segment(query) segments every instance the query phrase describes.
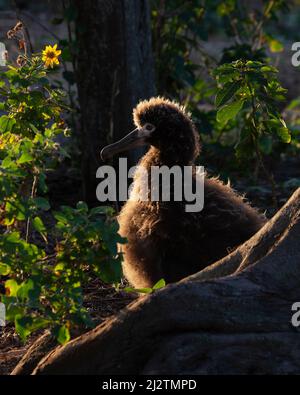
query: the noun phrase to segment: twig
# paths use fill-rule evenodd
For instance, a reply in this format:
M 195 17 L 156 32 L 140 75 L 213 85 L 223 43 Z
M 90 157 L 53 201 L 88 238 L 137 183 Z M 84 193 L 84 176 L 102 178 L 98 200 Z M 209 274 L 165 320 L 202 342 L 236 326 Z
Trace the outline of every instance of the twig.
M 37 175 L 34 175 L 34 177 L 31 192 L 31 198 L 35 198 L 34 197 L 36 193 L 38 179 Z M 30 217 L 28 217 L 26 225 L 26 242 L 28 242 L 30 229 Z
M 240 45 L 241 43 L 242 45 L 242 40 L 239 32 L 236 25 L 236 19 L 229 18 L 230 24 L 231 27 L 235 36 L 236 43 Z
M 115 107 L 115 98 L 118 96 L 119 92 L 119 79 L 118 81 L 119 73 L 119 68 L 117 68 L 114 72 L 113 76 L 113 80 L 111 96 L 110 105 L 110 128 L 109 135 L 108 137 L 112 140 L 114 136 L 113 137 L 114 126 L 113 119 L 114 121 L 113 115 L 113 111 Z M 120 212 L 120 206 L 118 198 L 117 198 L 115 202 L 115 207 L 117 214 Z
M 254 145 L 257 158 L 260 165 L 267 179 L 270 183 L 272 190 L 272 197 L 274 209 L 278 207 L 276 188 L 276 183 L 275 183 L 273 174 L 269 172 L 265 166 L 263 158 L 260 150 L 258 144 L 257 140 L 256 135 L 258 128 L 256 117 L 256 109 L 254 95 L 250 84 L 247 80 L 247 85 L 250 92 L 251 98 L 252 112 L 252 116 L 253 124 L 254 128 L 253 133 L 251 133 L 252 140 Z
M 262 37 L 262 27 L 266 20 L 276 1 L 272 0 L 266 5 L 262 17 L 259 23 L 257 24 L 253 33 L 253 38 L 252 49 L 259 49 L 260 44 Z M 255 41 L 256 39 L 257 37 L 257 41 Z
M 76 66 L 77 60 L 74 52 L 72 47 L 73 43 L 72 31 L 71 26 L 69 21 L 67 21 L 67 26 L 68 34 L 69 46 L 70 50 L 72 57 L 71 55 L 72 60 L 71 60 L 73 68 L 73 70 L 76 74 Z M 64 12 L 66 11 L 66 9 L 65 0 L 62 0 L 62 4 Z
M 34 51 L 32 43 L 30 34 L 24 21 L 21 16 L 21 13 L 16 2 L 16 0 L 13 0 L 13 2 L 15 9 L 17 19 L 23 24 L 24 30 L 26 34 L 28 43 L 29 43 L 30 51 L 32 54 Z M 25 37 L 24 37 L 26 53 L 27 53 L 27 48 Z
M 24 11 L 22 11 L 22 15 L 26 16 L 27 18 L 31 19 L 31 21 L 38 25 L 44 30 L 51 35 L 52 35 L 53 38 L 55 38 L 55 40 L 60 41 L 60 37 L 58 36 L 49 29 L 43 24 L 34 17 L 29 13 Z M 21 15 L 21 12 L 20 13 Z

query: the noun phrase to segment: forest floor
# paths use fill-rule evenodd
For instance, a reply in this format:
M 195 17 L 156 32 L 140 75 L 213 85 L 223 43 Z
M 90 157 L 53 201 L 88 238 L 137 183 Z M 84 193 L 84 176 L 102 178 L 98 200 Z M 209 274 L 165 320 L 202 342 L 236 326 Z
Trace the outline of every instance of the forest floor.
M 245 193 L 248 200 L 266 214 L 268 218 L 272 217 L 275 212 L 286 202 L 295 189 L 300 186 L 300 158 L 289 158 L 283 162 L 279 161 L 277 168 L 274 169 L 274 175 L 277 188 L 278 209 L 272 205 L 272 194 L 270 185 L 264 180 L 260 179 L 255 185 L 248 179 L 238 176 L 233 176 L 232 186 L 240 193 Z M 96 324 L 98 324 L 117 313 L 137 297 L 135 294 L 126 293 L 122 291 L 117 292 L 113 287 L 104 284 L 98 279 L 93 279 L 84 290 L 85 299 L 85 304 Z M 0 375 L 5 375 L 10 373 L 28 349 L 41 333 L 37 333 L 31 336 L 27 341 L 25 345 L 21 342 L 14 330 L 12 324 L 9 324 L 0 330 Z M 50 198 L 55 205 L 62 204 L 74 204 L 80 197 L 78 192 L 79 188 L 79 180 L 63 172 L 64 176 L 60 178 L 60 183 L 54 178 L 51 184 L 54 186 L 50 188 Z M 73 191 L 68 196 L 64 195 L 66 191 Z M 62 182 L 64 187 L 60 188 Z
M 288 157 L 283 160 L 279 158 L 276 164 L 272 163 L 273 172 L 276 185 L 278 206 L 274 207 L 273 203 L 271 186 L 265 179 L 253 180 L 254 179 L 244 177 L 239 174 L 232 174 L 231 183 L 233 188 L 245 195 L 248 201 L 254 206 L 260 209 L 261 212 L 265 212 L 267 217 L 271 218 L 275 213 L 288 199 L 291 195 L 300 185 L 300 158 L 294 157 Z M 112 287 L 104 284 L 98 279 L 94 279 L 84 291 L 85 297 L 85 305 L 89 310 L 91 315 L 97 324 L 110 317 L 116 314 L 135 299 L 136 295 L 126 293 L 122 291 L 118 292 Z M 78 201 L 82 199 L 80 191 L 80 181 L 77 175 L 79 171 L 75 169 L 71 166 L 67 166 L 60 170 L 58 174 L 48 175 L 51 182 L 49 194 L 52 208 L 55 209 L 62 204 L 66 204 L 72 206 Z M 3 328 L 0 327 L 0 375 L 4 375 L 9 374 L 36 339 L 40 336 L 41 332 L 33 334 L 24 345 L 15 332 L 12 324 L 8 324 Z
M 135 294 L 126 293 L 122 291 L 116 292 L 114 288 L 104 284 L 98 279 L 93 279 L 84 291 L 85 294 L 84 303 L 96 325 L 101 323 L 101 322 L 115 314 L 136 298 Z M 12 324 L 8 324 L 2 328 L 0 326 L 0 375 L 8 375 L 14 368 L 32 344 L 42 333 L 38 332 L 29 337 L 25 345 L 23 344 L 15 332 Z

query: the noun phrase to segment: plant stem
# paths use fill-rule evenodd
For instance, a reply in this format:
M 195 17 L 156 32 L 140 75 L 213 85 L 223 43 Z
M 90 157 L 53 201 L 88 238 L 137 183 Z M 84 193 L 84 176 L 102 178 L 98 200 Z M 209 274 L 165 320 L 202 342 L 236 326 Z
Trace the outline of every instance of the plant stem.
M 37 183 L 38 179 L 37 175 L 34 175 L 34 177 L 32 185 L 31 194 L 31 198 L 34 198 L 35 194 L 36 196 Z M 27 220 L 26 227 L 26 241 L 27 243 L 29 239 L 30 225 L 30 215 Z
M 256 110 L 254 94 L 253 93 L 252 88 L 249 82 L 247 80 L 247 85 L 249 89 L 251 97 L 251 103 L 252 107 L 251 118 L 254 124 L 250 123 L 252 131 L 251 136 L 255 149 L 255 150 L 259 165 L 260 165 L 266 177 L 270 184 L 272 191 L 272 198 L 273 206 L 276 210 L 278 207 L 276 185 L 276 184 L 274 180 L 274 175 L 270 172 L 268 170 L 265 166 L 262 154 L 259 148 L 257 137 L 258 131 L 259 129 L 256 117 Z

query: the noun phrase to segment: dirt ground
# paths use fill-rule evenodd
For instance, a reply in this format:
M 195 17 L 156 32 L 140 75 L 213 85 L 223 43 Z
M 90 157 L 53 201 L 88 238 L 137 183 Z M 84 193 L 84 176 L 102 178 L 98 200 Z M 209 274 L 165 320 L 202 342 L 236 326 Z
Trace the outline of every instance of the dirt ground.
M 124 291 L 116 292 L 114 288 L 104 284 L 98 279 L 93 279 L 84 290 L 85 298 L 85 304 L 94 320 L 98 324 L 107 318 L 112 316 L 134 300 L 137 296 L 133 294 L 125 293 Z M 41 333 L 38 333 L 30 337 L 25 345 L 21 343 L 11 324 L 9 324 L 0 330 L 0 375 L 4 375 L 9 374 L 28 349 Z M 278 189 L 278 208 L 284 204 L 297 187 L 297 183 L 300 179 L 300 158 L 290 158 L 283 162 L 280 162 L 275 170 L 275 178 Z M 257 186 L 253 187 L 249 187 L 249 180 L 238 178 L 232 186 L 241 193 L 246 193 L 246 196 L 250 201 L 270 218 L 274 214 L 276 210 L 272 205 L 272 196 L 271 189 L 266 181 L 260 180 Z M 295 184 L 286 185 L 286 180 L 295 180 Z M 69 200 L 67 196 L 60 195 L 59 197 L 64 201 Z
M 97 324 L 101 323 L 105 319 L 114 315 L 136 298 L 136 295 L 123 292 L 116 292 L 114 288 L 104 284 L 99 279 L 95 279 L 84 289 L 85 297 L 85 305 L 89 310 L 90 314 Z M 21 342 L 10 323 L 0 333 L 0 375 L 4 375 L 9 374 L 31 345 L 41 333 L 38 333 L 30 337 L 24 346 Z M 267 216 L 270 218 L 276 210 L 272 205 L 272 196 L 270 187 L 263 179 L 259 184 L 259 186 L 253 187 L 248 186 L 249 181 L 242 179 L 238 179 L 233 186 L 242 193 L 245 192 L 248 199 L 257 207 L 266 212 Z M 280 164 L 276 170 L 275 177 L 278 188 L 278 200 L 279 206 L 283 205 L 296 188 L 298 186 L 291 184 L 290 188 L 285 186 L 286 179 L 300 179 L 300 159 L 292 158 Z M 64 201 L 67 198 L 63 197 Z
M 98 279 L 93 279 L 85 289 L 85 305 L 96 324 L 100 324 L 105 319 L 114 315 L 137 297 L 135 294 L 126 293 L 122 291 L 116 292 L 113 287 L 105 285 Z M 27 340 L 26 344 L 22 344 L 19 338 L 15 332 L 12 324 L 9 324 L 0 330 L 0 375 L 8 375 L 13 369 L 28 349 L 41 334 L 41 331 L 33 335 Z

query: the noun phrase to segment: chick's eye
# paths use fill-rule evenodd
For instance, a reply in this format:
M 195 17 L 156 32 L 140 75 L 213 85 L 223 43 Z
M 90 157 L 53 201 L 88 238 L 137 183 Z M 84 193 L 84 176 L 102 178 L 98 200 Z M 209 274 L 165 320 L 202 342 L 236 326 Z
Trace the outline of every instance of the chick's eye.
M 148 123 L 148 124 L 145 125 L 145 129 L 148 131 L 153 131 L 155 129 L 154 125 Z

